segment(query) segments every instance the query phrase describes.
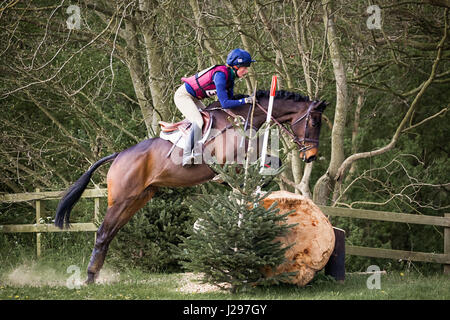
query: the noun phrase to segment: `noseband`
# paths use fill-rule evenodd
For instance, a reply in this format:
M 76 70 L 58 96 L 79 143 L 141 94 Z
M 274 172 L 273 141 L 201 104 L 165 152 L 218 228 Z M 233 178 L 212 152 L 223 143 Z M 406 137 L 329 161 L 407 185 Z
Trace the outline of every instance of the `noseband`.
M 299 147 L 300 148 L 300 152 L 304 152 L 314 148 L 318 148 L 319 144 L 319 140 L 310 138 L 307 137 L 308 131 L 308 122 L 312 113 L 322 113 L 317 111 L 311 111 L 316 105 L 318 101 L 312 101 L 309 105 L 307 110 L 305 114 L 300 117 L 291 124 L 291 129 L 295 125 L 299 123 L 303 120 L 306 119 L 304 126 L 305 126 L 304 134 L 304 138 L 299 138 L 295 135 L 289 131 L 279 122 L 271 115 L 271 119 L 287 134 L 288 134 Z M 256 105 L 263 111 L 267 114 L 267 112 L 257 101 Z M 313 145 L 307 146 L 304 142 L 311 142 L 315 144 Z

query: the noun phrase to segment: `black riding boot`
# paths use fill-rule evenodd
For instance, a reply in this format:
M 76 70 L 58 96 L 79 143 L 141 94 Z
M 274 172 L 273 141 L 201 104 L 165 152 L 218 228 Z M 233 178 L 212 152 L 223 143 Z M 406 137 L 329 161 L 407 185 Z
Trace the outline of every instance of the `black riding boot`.
M 202 133 L 201 128 L 200 128 L 194 123 L 192 123 L 189 138 L 187 139 L 183 154 L 183 161 L 182 166 L 188 166 L 193 164 L 195 159 L 197 159 L 200 155 L 201 157 L 201 150 L 202 149 L 198 150 L 200 146 L 197 145 L 198 141 L 202 139 Z M 196 164 L 201 162 L 195 161 L 195 162 Z

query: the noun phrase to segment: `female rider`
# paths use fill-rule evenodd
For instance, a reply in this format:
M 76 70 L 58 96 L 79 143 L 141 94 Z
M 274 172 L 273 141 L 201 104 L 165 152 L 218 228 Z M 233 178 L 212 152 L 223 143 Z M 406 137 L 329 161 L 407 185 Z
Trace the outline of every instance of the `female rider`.
M 198 155 L 194 153 L 194 148 L 196 144 L 201 138 L 202 134 L 203 120 L 199 110 L 205 108 L 201 100 L 216 94 L 223 109 L 232 108 L 245 104 L 253 102 L 253 97 L 249 97 L 237 100 L 233 100 L 234 82 L 235 77 L 241 78 L 246 75 L 251 64 L 251 62 L 255 62 L 247 51 L 238 48 L 231 51 L 228 55 L 226 61 L 226 65 L 216 65 L 199 72 L 190 77 L 181 79 L 184 83 L 177 90 L 174 96 L 174 100 L 177 107 L 186 118 L 192 123 L 189 140 L 186 144 L 183 155 L 183 166 L 192 164 L 193 159 Z

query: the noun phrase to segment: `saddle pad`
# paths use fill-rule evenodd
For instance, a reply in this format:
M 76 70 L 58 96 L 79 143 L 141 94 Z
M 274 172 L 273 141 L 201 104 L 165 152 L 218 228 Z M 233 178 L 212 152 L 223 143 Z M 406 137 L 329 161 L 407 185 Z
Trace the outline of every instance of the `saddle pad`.
M 166 128 L 171 128 L 168 130 L 161 130 L 160 134 L 160 138 L 169 141 L 176 146 L 180 148 L 184 149 L 186 145 L 186 140 L 189 138 L 191 129 L 191 123 L 186 119 L 182 121 L 175 124 L 176 128 L 170 126 L 166 126 Z M 203 136 L 200 142 L 203 143 L 207 140 L 210 134 L 213 122 L 213 118 L 209 116 L 209 114 L 205 112 L 201 112 L 204 120 L 205 125 L 203 128 Z M 172 148 L 167 156 L 169 156 L 173 148 Z M 162 129 L 165 128 L 161 124 Z

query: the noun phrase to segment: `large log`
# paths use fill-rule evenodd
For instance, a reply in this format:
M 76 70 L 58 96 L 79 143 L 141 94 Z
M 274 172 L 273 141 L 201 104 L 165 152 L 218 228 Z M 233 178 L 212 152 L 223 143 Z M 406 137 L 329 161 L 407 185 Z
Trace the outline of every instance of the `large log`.
M 291 278 L 291 282 L 299 286 L 304 286 L 314 278 L 315 273 L 324 268 L 328 261 L 333 251 L 335 244 L 335 236 L 332 225 L 316 204 L 311 200 L 299 195 L 284 191 L 276 191 L 264 199 L 263 207 L 268 208 L 273 202 L 277 201 L 280 214 L 293 210 L 296 211 L 288 215 L 287 220 L 287 224 L 299 224 L 289 230 L 287 235 L 279 239 L 283 244 L 288 245 L 294 244 L 285 254 L 287 261 L 281 265 L 273 272 L 269 267 L 264 271 L 267 277 L 284 272 L 297 272 L 296 276 Z

